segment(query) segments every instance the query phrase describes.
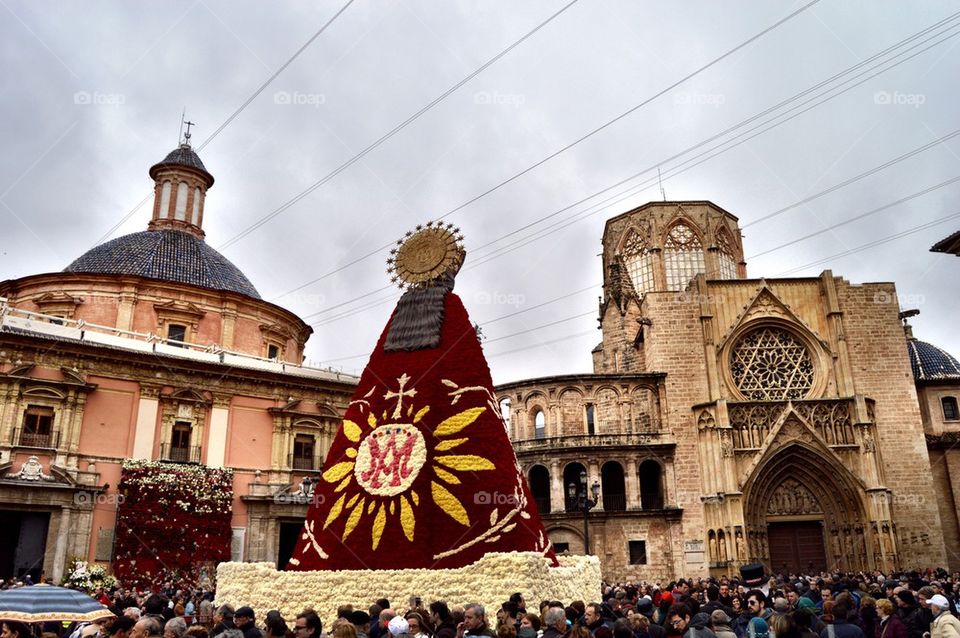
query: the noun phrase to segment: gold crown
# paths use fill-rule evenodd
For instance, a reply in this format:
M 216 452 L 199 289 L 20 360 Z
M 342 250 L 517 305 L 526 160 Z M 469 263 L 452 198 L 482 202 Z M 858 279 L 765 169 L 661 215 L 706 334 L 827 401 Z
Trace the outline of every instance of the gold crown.
M 463 237 L 459 230 L 451 224 L 431 221 L 423 225 L 419 225 L 412 231 L 408 231 L 403 239 L 397 241 L 397 247 L 391 249 L 391 255 L 388 259 L 388 273 L 391 277 L 391 282 L 402 288 L 425 286 L 445 275 L 455 276 L 462 266 L 466 253 L 462 243 Z

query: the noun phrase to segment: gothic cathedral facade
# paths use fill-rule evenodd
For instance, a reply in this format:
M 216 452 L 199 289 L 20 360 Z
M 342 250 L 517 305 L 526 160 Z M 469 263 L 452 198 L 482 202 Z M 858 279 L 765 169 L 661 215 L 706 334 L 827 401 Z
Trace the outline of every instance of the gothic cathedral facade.
M 554 544 L 562 551 L 582 552 L 586 533 L 608 579 L 659 579 L 734 572 L 742 563 L 763 562 L 770 572 L 852 571 L 948 565 L 945 541 L 957 519 L 949 479 L 931 472 L 931 420 L 938 421 L 937 405 L 922 414 L 913 346 L 902 325 L 895 287 L 890 283 L 852 284 L 828 270 L 813 278 L 748 278 L 737 218 L 709 201 L 653 202 L 608 220 L 603 235 L 604 288 L 598 312 L 603 341 L 593 350 L 594 373 L 526 380 L 497 388 L 520 458 Z M 595 486 L 597 504 L 584 515 L 577 487 Z M 960 378 L 955 366 L 945 381 L 954 398 Z M 957 360 L 925 343 L 936 352 L 949 369 Z

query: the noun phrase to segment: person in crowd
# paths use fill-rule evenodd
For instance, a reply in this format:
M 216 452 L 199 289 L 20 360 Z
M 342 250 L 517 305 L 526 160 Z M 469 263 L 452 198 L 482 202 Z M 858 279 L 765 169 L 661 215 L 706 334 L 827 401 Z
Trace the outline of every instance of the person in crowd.
M 368 638 L 368 635 L 371 619 L 369 614 L 361 609 L 362 610 L 354 610 L 348 614 L 348 620 L 354 625 L 358 638 Z
M 299 613 L 296 618 L 293 630 L 294 634 L 294 638 L 320 638 L 322 633 L 322 623 L 318 614 L 312 609 L 308 608 Z
M 950 612 L 950 604 L 947 598 L 939 594 L 935 594 L 928 599 L 928 602 L 933 619 L 930 631 L 926 636 L 929 638 L 960 638 L 960 620 Z
M 612 638 L 612 633 L 611 629 L 604 620 L 601 606 L 597 603 L 590 603 L 584 607 L 583 621 L 583 625 L 590 633 L 595 638 Z
M 234 616 L 235 610 L 230 604 L 225 604 L 216 609 L 213 619 L 215 624 L 211 633 L 211 637 L 215 638 L 221 633 L 228 629 L 232 629 L 236 628 L 234 621 Z
M 929 624 L 925 625 L 923 617 L 923 611 L 917 602 L 915 597 L 912 591 L 908 589 L 903 589 L 896 594 L 897 601 L 899 608 L 899 614 L 906 628 L 908 634 L 908 638 L 922 638 L 929 628 Z
M 121 616 L 114 621 L 107 632 L 107 638 L 129 638 L 136 621 L 128 616 Z
M 435 638 L 456 638 L 457 632 L 457 626 L 452 616 L 450 609 L 444 601 L 435 601 L 429 604 L 429 609 L 431 621 L 434 628 L 434 634 Z
M 875 630 L 874 638 L 909 638 L 907 628 L 903 621 L 897 613 L 892 602 L 887 598 L 883 598 L 876 601 L 876 607 L 878 615 L 878 620 Z
M 793 618 L 799 638 L 819 638 L 819 633 L 814 628 L 814 623 L 817 619 L 811 602 L 810 607 L 805 608 L 801 607 L 793 612 Z
M 131 632 L 131 638 L 160 638 L 163 633 L 161 622 L 155 615 L 146 615 L 136 622 Z
M 485 636 L 489 638 L 496 638 L 496 633 L 488 626 L 485 609 L 481 604 L 470 604 L 465 606 L 464 611 L 464 620 L 457 626 L 457 638 L 463 638 L 466 636 Z
M 431 628 L 427 620 L 419 612 L 413 611 L 409 611 L 404 617 L 408 625 L 408 629 L 407 633 L 413 638 L 432 638 L 432 633 Z
M 710 622 L 711 629 L 718 638 L 737 638 L 731 627 L 731 617 L 722 608 L 718 608 L 711 613 Z
M 21 622 L 10 620 L 5 620 L 0 627 L 0 638 L 32 638 L 32 632 L 28 626 Z
M 566 617 L 564 609 L 552 606 L 547 609 L 544 615 L 543 622 L 543 631 L 542 638 L 561 638 L 566 634 L 567 630 Z
M 255 612 L 250 606 L 244 606 L 237 609 L 234 614 L 234 626 L 242 632 L 244 638 L 263 638 L 263 632 L 256 626 L 255 619 Z
M 755 616 L 748 622 L 745 635 L 751 638 L 770 638 L 769 627 L 765 619 L 759 616 Z
M 264 624 L 266 631 L 266 638 L 293 638 L 287 624 L 278 610 L 272 610 L 267 613 L 264 620 Z
M 331 638 L 358 638 L 358 634 L 355 625 L 350 622 L 349 619 L 345 619 L 345 622 L 339 623 L 334 630 Z
M 188 627 L 184 638 L 209 638 L 209 630 L 204 626 L 198 623 L 196 623 Z
M 766 607 L 766 597 L 762 591 L 758 589 L 753 589 L 746 592 L 745 598 L 746 606 L 745 610 L 737 617 L 732 628 L 738 638 L 742 638 L 747 634 L 749 622 L 754 618 L 760 618 L 764 620 L 764 625 L 766 625 L 766 621 L 773 612 Z
M 167 621 L 164 626 L 163 638 L 183 638 L 187 628 L 185 620 L 181 617 L 177 616 Z
M 821 638 L 865 638 L 863 631 L 859 626 L 849 622 L 850 602 L 850 596 L 837 597 L 839 598 L 832 605 L 832 621 L 820 634 Z M 825 616 L 826 614 L 826 605 L 832 604 L 829 600 L 825 604 Z

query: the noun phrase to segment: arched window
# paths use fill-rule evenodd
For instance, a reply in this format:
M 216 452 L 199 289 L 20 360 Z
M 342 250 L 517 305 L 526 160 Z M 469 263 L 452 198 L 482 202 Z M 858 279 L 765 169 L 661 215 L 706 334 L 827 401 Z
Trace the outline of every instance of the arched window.
M 721 228 L 717 235 L 717 246 L 719 250 L 719 279 L 737 279 L 737 264 L 736 255 L 733 242 L 726 228 Z
M 511 420 L 511 401 L 508 397 L 500 400 L 499 405 L 501 413 L 502 418 L 509 433 L 510 430 Z
M 195 225 L 200 225 L 199 217 L 199 213 L 201 196 L 201 192 L 199 187 L 195 187 L 194 194 L 191 219 L 191 223 Z
M 621 255 L 634 289 L 639 296 L 654 289 L 653 255 L 648 242 L 635 231 L 631 229 L 621 251 Z
M 950 421 L 955 420 L 960 420 L 960 411 L 958 411 L 958 402 L 956 397 L 950 396 L 942 397 L 941 402 L 944 418 L 944 420 Z
M 608 461 L 601 467 L 601 481 L 603 509 L 606 511 L 622 511 L 626 509 L 625 483 L 623 469 L 619 462 L 613 461 Z
M 569 487 L 572 483 L 576 488 L 576 492 L 580 492 L 580 474 L 587 471 L 581 463 L 574 462 L 567 465 L 564 470 L 563 479 L 563 486 L 565 498 L 565 508 L 567 512 L 571 512 L 578 511 L 578 503 L 577 498 L 571 498 L 569 492 Z
M 679 222 L 670 230 L 664 245 L 664 257 L 666 272 L 667 290 L 684 290 L 691 279 L 705 270 L 702 244 L 696 233 L 685 223 Z
M 653 460 L 647 460 L 639 465 L 639 478 L 641 497 L 641 506 L 643 510 L 658 509 L 663 509 L 664 503 L 662 479 L 661 477 L 662 471 L 660 464 Z
M 550 478 L 548 469 L 541 465 L 535 465 L 529 469 L 529 486 L 540 515 L 549 514 L 551 510 L 550 493 Z
M 159 218 L 168 218 L 170 214 L 169 212 L 171 195 L 172 189 L 171 182 L 165 181 L 162 186 L 161 191 L 161 199 L 159 213 Z
M 186 209 L 188 193 L 188 185 L 184 182 L 180 182 L 178 185 L 175 208 L 175 219 L 180 220 L 186 220 Z
M 537 410 L 534 415 L 535 437 L 537 439 L 542 439 L 546 438 L 545 423 L 545 416 L 542 410 L 538 409 Z

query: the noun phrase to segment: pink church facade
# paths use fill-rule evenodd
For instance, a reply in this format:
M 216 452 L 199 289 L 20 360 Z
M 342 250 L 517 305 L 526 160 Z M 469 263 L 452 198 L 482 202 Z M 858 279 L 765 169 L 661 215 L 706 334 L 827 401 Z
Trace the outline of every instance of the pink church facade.
M 148 229 L 98 245 L 61 271 L 0 282 L 0 527 L 5 529 L 0 558 L 0 577 L 42 576 L 59 581 L 72 558 L 108 564 L 112 561 L 122 463 L 126 458 L 196 464 L 234 469 L 233 559 L 283 561 L 289 555 L 306 511 L 312 485 L 357 381 L 354 376 L 302 366 L 304 346 L 313 329 L 295 314 L 264 299 L 236 267 L 205 243 L 202 227 L 206 193 L 215 180 L 186 143 L 149 170 L 156 183 L 154 210 Z

